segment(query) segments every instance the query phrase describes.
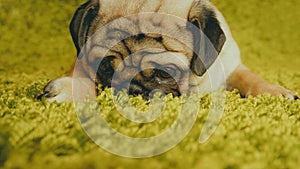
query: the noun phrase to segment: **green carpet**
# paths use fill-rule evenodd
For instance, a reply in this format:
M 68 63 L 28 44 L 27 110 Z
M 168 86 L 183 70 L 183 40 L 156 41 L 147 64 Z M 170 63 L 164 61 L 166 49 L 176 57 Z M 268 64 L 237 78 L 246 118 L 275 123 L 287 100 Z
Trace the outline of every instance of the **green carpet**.
M 81 128 L 72 104 L 68 103 L 59 104 L 35 101 L 34 97 L 41 92 L 44 85 L 50 80 L 63 75 L 68 72 L 75 58 L 76 52 L 71 40 L 68 30 L 68 25 L 75 9 L 83 0 L 68 1 L 64 0 L 41 1 L 19 0 L 20 1 L 0 0 L 0 7 L 0 108 L 0 168 L 22 169 L 53 168 L 71 169 L 82 168 L 91 169 L 95 168 L 116 169 L 131 168 L 158 169 L 177 168 L 195 169 L 206 168 L 219 169 L 294 168 L 298 168 L 300 159 L 300 101 L 291 101 L 278 97 L 263 96 L 246 98 L 240 98 L 236 91 L 226 93 L 227 98 L 222 120 L 214 134 L 206 144 L 199 144 L 198 137 L 207 117 L 210 105 L 210 95 L 201 96 L 199 103 L 201 109 L 195 124 L 191 131 L 184 140 L 171 150 L 161 155 L 155 157 L 142 159 L 129 159 L 113 155 L 101 149 L 93 143 Z M 300 61 L 299 57 L 300 49 L 299 45 L 300 39 L 300 0 L 292 0 L 263 1 L 257 0 L 237 1 L 233 0 L 219 1 L 213 1 L 224 14 L 241 49 L 242 59 L 251 69 L 269 81 L 286 87 L 300 94 Z M 166 115 L 152 125 L 139 125 L 121 120 L 115 108 L 111 106 L 112 100 L 103 96 L 111 91 L 106 89 L 98 99 L 105 110 L 105 117 L 114 128 L 125 134 L 138 137 L 155 135 L 169 127 L 177 116 L 171 113 L 181 104 L 180 98 L 173 99 L 168 97 L 169 104 L 165 111 Z M 147 103 L 140 98 L 131 98 L 132 104 L 140 110 L 148 109 Z

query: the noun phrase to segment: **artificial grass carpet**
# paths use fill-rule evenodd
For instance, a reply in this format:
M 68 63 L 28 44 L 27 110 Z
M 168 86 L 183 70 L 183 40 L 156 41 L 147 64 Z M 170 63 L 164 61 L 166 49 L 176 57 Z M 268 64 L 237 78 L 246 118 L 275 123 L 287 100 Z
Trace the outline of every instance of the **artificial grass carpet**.
M 118 157 L 99 149 L 87 136 L 81 128 L 71 103 L 62 104 L 32 101 L 32 98 L 25 98 L 36 88 L 35 84 L 20 90 L 1 93 L 3 103 L 1 107 L 2 141 L 1 139 L 2 160 L 7 168 L 89 168 L 93 166 L 101 168 L 154 168 L 181 168 L 185 166 L 189 168 L 224 168 L 228 167 L 239 168 L 296 168 L 299 160 L 299 123 L 300 117 L 299 112 L 300 102 L 291 102 L 280 97 L 263 96 L 256 98 L 241 99 L 236 92 L 227 93 L 226 105 L 222 120 L 212 138 L 206 144 L 199 144 L 198 138 L 209 111 L 210 95 L 202 96 L 199 104 L 201 108 L 199 112 L 196 124 L 186 138 L 172 150 L 162 155 L 147 159 L 137 160 Z M 114 128 L 127 135 L 139 137 L 154 135 L 166 128 L 167 120 L 171 121 L 177 117 L 173 115 L 174 104 L 170 104 L 166 111 L 168 118 L 162 120 L 153 127 L 131 124 L 123 120 L 116 114 L 107 112 L 106 117 Z M 109 105 L 114 101 L 103 97 L 98 100 L 112 112 L 117 111 Z M 168 98 L 170 102 L 181 104 L 178 98 Z M 16 101 L 15 97 L 23 98 Z M 137 98 L 131 98 L 134 103 Z
M 159 169 L 172 168 L 222 168 L 226 169 L 245 168 L 297 168 L 300 160 L 300 101 L 289 101 L 280 97 L 273 97 L 266 95 L 257 97 L 241 98 L 236 91 L 232 92 L 226 92 L 226 102 L 223 116 L 215 133 L 205 144 L 199 144 L 199 135 L 206 121 L 211 106 L 211 95 L 200 95 L 198 103 L 200 107 L 196 121 L 190 132 L 179 144 L 169 151 L 158 156 L 142 159 L 130 159 L 116 156 L 99 148 L 87 135 L 82 129 L 72 103 L 57 103 L 39 102 L 33 98 L 41 92 L 44 85 L 51 79 L 58 77 L 67 72 L 75 58 L 76 53 L 68 31 L 68 25 L 73 13 L 82 1 L 77 0 L 71 2 L 55 0 L 50 2 L 22 0 L 18 1 L 2 0 L 0 4 L 0 54 L 0 164 L 1 168 L 88 168 L 155 168 Z M 299 1 L 295 0 L 263 1 L 256 0 L 238 1 L 231 0 L 221 1 L 213 1 L 224 14 L 241 49 L 243 61 L 254 71 L 269 81 L 282 85 L 300 94 L 300 73 L 299 69 L 300 61 L 299 57 L 300 25 L 296 18 L 300 17 Z M 104 116 L 115 129 L 124 134 L 134 137 L 144 137 L 153 136 L 168 129 L 177 117 L 176 111 L 182 103 L 180 98 L 167 97 L 167 106 L 162 116 L 156 122 L 142 125 L 128 121 L 120 116 L 111 99 L 104 96 L 111 94 L 108 88 L 97 98 Z M 149 110 L 149 104 L 138 97 L 129 100 L 139 110 Z

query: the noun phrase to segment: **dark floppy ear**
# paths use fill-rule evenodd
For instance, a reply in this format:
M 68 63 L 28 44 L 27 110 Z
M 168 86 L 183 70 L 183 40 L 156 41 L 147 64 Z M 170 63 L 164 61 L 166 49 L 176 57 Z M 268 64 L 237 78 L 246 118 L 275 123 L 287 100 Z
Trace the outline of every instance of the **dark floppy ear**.
M 78 8 L 74 15 L 70 24 L 70 32 L 74 43 L 77 50 L 77 56 L 79 56 L 81 50 L 86 42 L 88 37 L 89 29 L 94 19 L 97 17 L 99 8 L 99 1 L 97 0 L 90 0 Z
M 191 61 L 190 69 L 198 76 L 202 76 L 207 70 L 214 62 L 218 56 L 226 40 L 225 34 L 221 28 L 218 19 L 217 19 L 214 11 L 202 5 L 198 2 L 199 3 L 194 4 L 191 9 L 189 15 L 190 28 L 193 34 L 194 42 L 194 55 Z

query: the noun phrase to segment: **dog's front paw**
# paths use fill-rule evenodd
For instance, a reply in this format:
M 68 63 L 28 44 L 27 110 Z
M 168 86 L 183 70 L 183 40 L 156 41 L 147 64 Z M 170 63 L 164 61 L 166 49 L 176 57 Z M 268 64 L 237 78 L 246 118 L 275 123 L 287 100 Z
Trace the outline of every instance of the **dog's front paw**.
M 72 78 L 70 77 L 64 77 L 62 78 L 56 79 L 49 82 L 45 87 L 42 94 L 40 94 L 37 98 L 38 100 L 42 100 L 42 98 L 46 98 L 47 101 L 52 102 L 56 101 L 57 102 L 68 102 L 72 101 Z
M 42 98 L 46 98 L 47 101 L 52 102 L 66 102 L 77 101 L 81 101 L 87 98 L 91 98 L 95 97 L 96 93 L 95 87 L 95 83 L 91 80 L 87 78 L 80 78 L 64 77 L 49 82 L 45 87 L 43 93 L 38 96 L 37 98 L 38 100 L 42 100 Z
M 272 95 L 282 95 L 284 97 L 289 99 L 290 100 L 297 100 L 300 98 L 297 96 L 291 91 L 281 86 L 275 84 L 271 84 L 273 85 L 267 86 L 269 87 L 265 90 Z

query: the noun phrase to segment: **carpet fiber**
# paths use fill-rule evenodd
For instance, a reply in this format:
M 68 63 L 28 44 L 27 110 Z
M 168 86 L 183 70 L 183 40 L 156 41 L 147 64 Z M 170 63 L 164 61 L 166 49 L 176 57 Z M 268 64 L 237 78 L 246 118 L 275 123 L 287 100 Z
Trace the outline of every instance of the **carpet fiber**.
M 0 5 L 0 99 L 0 167 L 14 169 L 43 168 L 82 169 L 102 168 L 111 169 L 134 168 L 154 169 L 181 168 L 195 169 L 204 168 L 220 169 L 287 168 L 298 168 L 300 159 L 300 101 L 289 101 L 280 97 L 272 97 L 267 95 L 255 97 L 241 98 L 236 91 L 226 93 L 226 103 L 222 119 L 215 133 L 205 144 L 200 144 L 197 140 L 207 118 L 211 102 L 211 95 L 199 96 L 200 109 L 195 124 L 188 135 L 176 146 L 169 151 L 158 156 L 144 159 L 132 159 L 116 156 L 101 149 L 90 139 L 81 127 L 72 103 L 48 103 L 44 101 L 40 102 L 34 99 L 48 81 L 66 74 L 75 59 L 76 52 L 68 32 L 68 25 L 74 11 L 83 1 L 78 0 L 70 1 L 65 0 L 37 1 L 21 0 L 17 1 L 1 0 Z M 229 0 L 223 1 L 213 0 L 215 4 L 224 14 L 241 49 L 242 59 L 253 71 L 273 83 L 279 84 L 294 91 L 299 97 L 300 91 L 300 61 L 299 57 L 300 49 L 299 45 L 300 39 L 300 2 L 296 0 L 288 0 L 266 1 L 254 0 L 241 1 Z M 182 98 L 165 98 L 168 102 L 163 116 L 154 124 L 139 125 L 120 118 L 115 107 L 110 105 L 114 102 L 105 96 L 111 94 L 108 88 L 98 98 L 105 117 L 113 127 L 120 132 L 129 136 L 140 137 L 153 136 L 167 129 L 177 117 L 173 112 L 180 107 Z M 145 110 L 149 108 L 148 103 L 137 97 L 129 100 L 138 110 Z

